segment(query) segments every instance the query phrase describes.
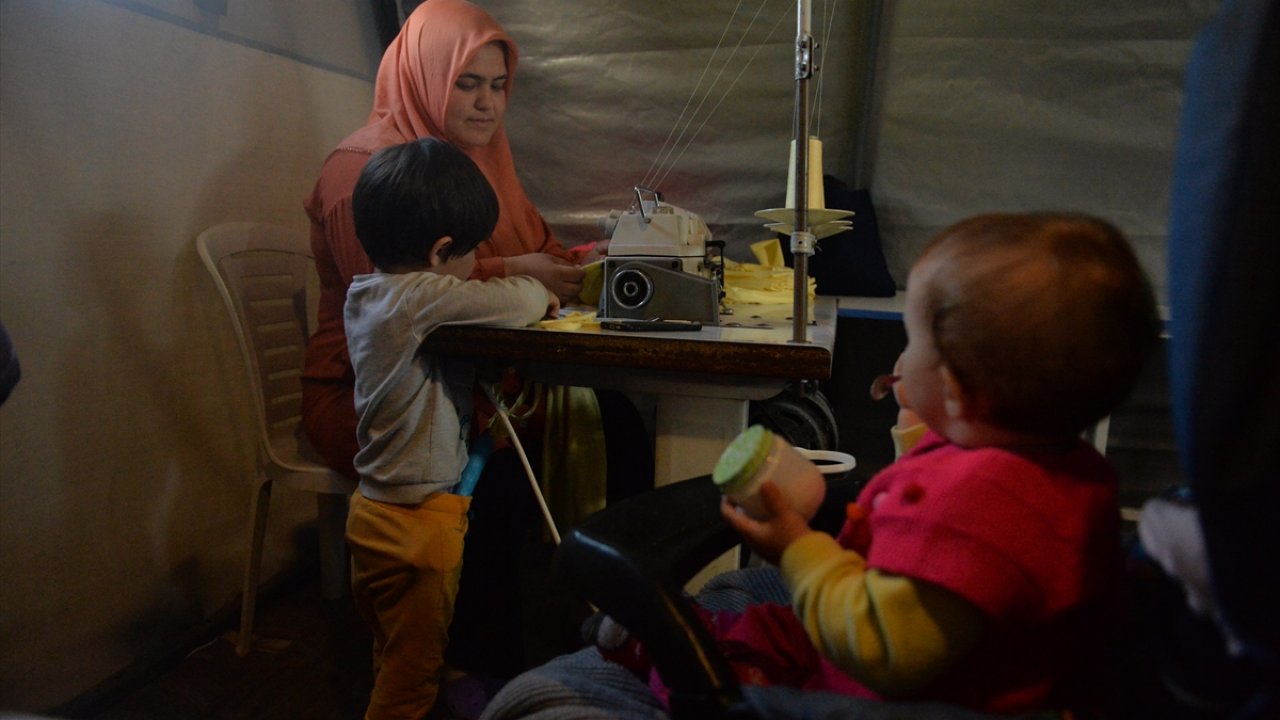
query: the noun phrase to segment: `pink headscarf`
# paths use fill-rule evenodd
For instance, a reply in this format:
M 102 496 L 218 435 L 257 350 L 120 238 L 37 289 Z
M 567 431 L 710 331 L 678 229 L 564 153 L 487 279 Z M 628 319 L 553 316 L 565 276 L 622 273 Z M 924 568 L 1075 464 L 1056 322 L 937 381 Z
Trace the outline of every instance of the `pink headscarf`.
M 366 125 L 347 138 L 339 147 L 374 152 L 382 148 L 427 136 L 450 140 L 444 132 L 446 108 L 455 82 L 481 48 L 496 41 L 505 45 L 507 73 L 505 92 L 509 98 L 518 63 L 518 50 L 515 42 L 487 12 L 464 0 L 427 0 L 412 12 L 384 55 L 376 77 L 374 105 Z M 491 241 L 480 247 L 477 257 L 520 254 L 540 249 L 549 237 L 549 229 L 526 195 L 516 173 L 505 128 L 500 126 L 486 146 L 462 148 L 487 177 L 500 201 L 500 216 Z

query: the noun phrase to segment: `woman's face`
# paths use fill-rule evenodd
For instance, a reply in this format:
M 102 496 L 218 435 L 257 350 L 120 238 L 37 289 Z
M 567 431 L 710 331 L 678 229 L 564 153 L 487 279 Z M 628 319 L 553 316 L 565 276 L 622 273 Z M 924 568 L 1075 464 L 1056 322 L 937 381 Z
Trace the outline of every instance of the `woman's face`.
M 455 82 L 446 109 L 444 128 L 449 140 L 464 148 L 486 146 L 500 126 L 505 112 L 507 100 L 505 88 L 508 77 L 504 51 L 497 43 L 484 46 L 480 49 Z

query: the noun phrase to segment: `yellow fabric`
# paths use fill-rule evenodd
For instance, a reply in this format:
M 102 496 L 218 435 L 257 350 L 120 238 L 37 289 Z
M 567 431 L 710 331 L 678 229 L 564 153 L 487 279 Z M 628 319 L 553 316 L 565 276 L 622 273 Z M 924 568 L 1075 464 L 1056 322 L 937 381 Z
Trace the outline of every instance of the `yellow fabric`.
M 762 266 L 770 268 L 786 267 L 780 242 L 776 237 L 751 244 L 750 248 L 758 263 Z
M 594 312 L 571 311 L 557 318 L 539 321 L 538 327 L 547 329 L 573 331 L 583 329 L 599 329 L 599 323 Z
M 975 605 L 936 585 L 866 568 L 864 559 L 857 553 L 841 548 L 831 536 L 815 531 L 792 543 L 781 557 L 780 571 L 792 592 L 794 609 L 818 650 L 869 688 L 887 696 L 901 695 L 923 687 L 972 648 L 982 630 L 982 615 Z
M 546 387 L 546 417 L 542 463 L 541 486 L 549 509 L 561 533 L 594 512 L 604 508 L 606 497 L 607 459 L 600 407 L 594 391 L 588 388 L 565 386 Z
M 584 305 L 593 306 L 597 305 L 603 288 L 603 259 L 582 266 L 584 273 L 582 285 L 578 300 Z
M 464 539 L 468 525 L 470 498 L 444 493 L 433 494 L 418 505 L 396 505 L 369 500 L 357 491 L 351 499 L 346 536 L 351 551 L 353 600 L 356 608 L 372 629 L 375 676 L 371 699 L 365 716 L 367 720 L 423 717 L 435 704 L 461 570 Z
M 776 239 L 751 246 L 754 252 L 765 261 L 759 264 L 743 263 L 725 258 L 725 303 L 729 305 L 746 304 L 776 304 L 793 302 L 794 271 L 781 263 L 779 249 L 776 257 L 768 248 L 769 243 L 777 245 Z M 808 296 L 812 300 L 816 294 L 816 280 L 808 277 Z
M 928 430 L 928 426 L 922 422 L 905 428 L 894 426 L 889 430 L 895 447 L 895 460 L 910 451 L 920 440 Z

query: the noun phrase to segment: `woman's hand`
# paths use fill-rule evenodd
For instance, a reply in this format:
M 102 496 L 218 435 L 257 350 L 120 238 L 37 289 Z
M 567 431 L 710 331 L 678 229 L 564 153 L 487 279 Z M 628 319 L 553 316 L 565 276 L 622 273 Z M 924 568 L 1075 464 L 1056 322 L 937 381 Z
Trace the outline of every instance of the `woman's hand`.
M 561 303 L 571 303 L 580 293 L 585 272 L 579 267 L 561 258 L 545 253 L 532 253 L 523 255 L 505 258 L 504 263 L 507 275 L 527 275 L 539 280 L 546 288 L 556 295 Z
M 791 505 L 777 485 L 771 481 L 766 481 L 759 487 L 759 495 L 767 512 L 767 517 L 761 520 L 754 519 L 742 512 L 726 497 L 721 501 L 721 514 L 728 523 L 743 536 L 744 540 L 758 556 L 776 565 L 786 548 L 797 539 L 812 532 L 806 520 Z
M 602 259 L 607 256 L 608 252 L 609 240 L 596 241 L 591 248 L 579 259 L 579 264 L 584 266 Z

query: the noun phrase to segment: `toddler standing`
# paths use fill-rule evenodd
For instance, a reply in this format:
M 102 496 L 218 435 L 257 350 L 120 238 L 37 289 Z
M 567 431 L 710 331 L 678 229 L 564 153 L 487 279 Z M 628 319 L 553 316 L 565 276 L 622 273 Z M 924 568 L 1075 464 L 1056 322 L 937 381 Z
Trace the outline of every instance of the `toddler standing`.
M 559 300 L 534 278 L 519 276 L 472 281 L 476 246 L 494 232 L 499 201 L 482 173 L 462 151 L 445 141 L 427 138 L 383 149 L 369 160 L 355 186 L 351 205 L 357 235 L 376 272 L 353 278 L 344 309 L 345 329 L 354 372 L 359 449 L 354 461 L 361 480 L 351 502 L 346 535 L 352 556 L 352 585 L 356 607 L 373 631 L 375 672 L 373 693 L 366 718 L 420 718 L 435 705 L 460 572 L 470 498 L 452 494 L 466 461 L 475 372 L 468 361 L 425 354 L 419 346 L 433 329 L 446 324 L 526 325 L 558 312 Z

